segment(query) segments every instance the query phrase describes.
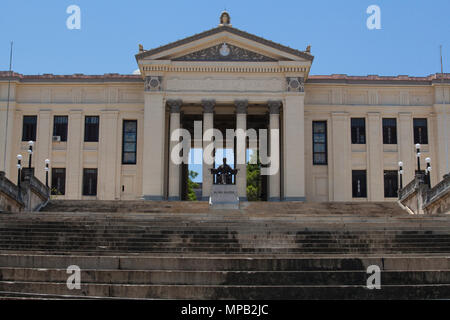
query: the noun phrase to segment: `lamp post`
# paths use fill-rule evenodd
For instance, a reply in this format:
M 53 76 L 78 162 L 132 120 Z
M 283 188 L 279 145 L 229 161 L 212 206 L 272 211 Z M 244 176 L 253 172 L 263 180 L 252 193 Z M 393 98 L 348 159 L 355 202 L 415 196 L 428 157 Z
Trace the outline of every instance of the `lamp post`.
M 22 168 L 21 164 L 22 158 L 23 158 L 21 154 L 19 154 L 17 155 L 17 159 L 18 163 L 17 161 L 18 176 L 17 185 L 19 189 L 19 194 L 20 196 L 21 179 L 21 168 Z
M 418 172 L 420 175 L 420 154 L 421 156 L 420 151 L 420 145 L 418 142 L 415 146 L 416 150 L 417 163 L 418 167 Z
M 29 169 L 31 169 L 32 161 L 33 147 L 34 143 L 33 141 L 29 141 L 28 143 L 29 147 L 28 151 L 29 155 Z
M 399 189 L 400 191 L 403 187 L 403 181 L 402 177 L 403 173 L 403 162 L 401 161 L 398 162 L 399 169 L 399 171 L 398 169 L 400 183 L 399 184 Z
M 425 159 L 427 168 L 426 167 L 425 173 L 427 176 L 427 182 L 430 189 L 431 187 L 431 159 L 428 157 Z
M 50 161 L 51 160 L 47 159 L 45 161 L 45 165 L 46 181 L 46 185 L 47 189 L 49 186 L 48 181 L 49 169 L 49 165 Z

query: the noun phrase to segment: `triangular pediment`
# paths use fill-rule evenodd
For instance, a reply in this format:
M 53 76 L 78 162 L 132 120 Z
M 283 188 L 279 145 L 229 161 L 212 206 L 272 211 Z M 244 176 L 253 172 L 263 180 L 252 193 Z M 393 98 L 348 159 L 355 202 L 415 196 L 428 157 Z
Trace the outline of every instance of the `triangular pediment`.
M 285 61 L 301 61 L 310 64 L 314 58 L 309 52 L 296 50 L 240 30 L 230 26 L 220 26 L 190 37 L 185 38 L 151 50 L 144 50 L 135 56 L 137 60 L 159 60 L 182 61 L 237 61 L 262 62 Z M 224 43 L 226 45 L 223 50 Z
M 200 50 L 173 59 L 173 61 L 243 61 L 264 62 L 277 61 L 277 59 L 243 48 L 233 45 L 226 43 L 222 43 Z

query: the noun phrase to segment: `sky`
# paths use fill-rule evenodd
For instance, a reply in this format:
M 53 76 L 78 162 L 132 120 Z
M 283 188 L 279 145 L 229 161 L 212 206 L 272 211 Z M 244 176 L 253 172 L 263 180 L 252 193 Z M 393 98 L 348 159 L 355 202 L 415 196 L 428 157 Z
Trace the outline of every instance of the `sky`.
M 450 0 L 350 0 L 340 1 L 332 0 L 260 1 L 210 0 L 174 0 L 170 1 L 138 0 L 117 1 L 89 0 L 2 0 L 0 4 L 0 70 L 9 70 L 10 41 L 14 41 L 13 71 L 25 74 L 71 74 L 75 73 L 94 74 L 115 73 L 130 74 L 138 68 L 134 56 L 138 51 L 138 44 L 142 43 L 145 49 L 151 49 L 215 27 L 218 23 L 221 11 L 226 8 L 231 16 L 231 22 L 234 27 L 290 47 L 302 50 L 311 44 L 314 60 L 310 74 L 394 75 L 426 76 L 440 71 L 439 45 L 443 44 L 444 72 L 450 72 Z M 370 5 L 377 5 L 380 9 L 381 29 L 368 29 L 366 21 L 372 15 L 365 12 Z M 71 4 L 80 7 L 80 29 L 67 29 L 66 22 L 70 15 L 66 11 Z

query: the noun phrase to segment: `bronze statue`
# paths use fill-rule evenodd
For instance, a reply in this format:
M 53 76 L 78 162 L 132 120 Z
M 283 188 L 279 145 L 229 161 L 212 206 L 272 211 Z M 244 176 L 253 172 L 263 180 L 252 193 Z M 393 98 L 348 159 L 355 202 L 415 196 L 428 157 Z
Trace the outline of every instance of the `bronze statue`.
M 233 184 L 233 175 L 236 175 L 238 170 L 236 169 L 232 169 L 227 163 L 227 159 L 223 157 L 223 164 L 221 165 L 216 169 L 211 169 L 211 173 L 216 175 L 215 176 L 215 184 Z

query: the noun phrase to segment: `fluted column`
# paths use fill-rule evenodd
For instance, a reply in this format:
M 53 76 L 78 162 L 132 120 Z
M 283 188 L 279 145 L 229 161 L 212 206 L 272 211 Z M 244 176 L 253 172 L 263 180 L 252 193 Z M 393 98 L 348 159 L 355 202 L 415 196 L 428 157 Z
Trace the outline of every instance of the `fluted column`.
M 269 123 L 270 134 L 269 147 L 270 152 L 271 166 L 274 165 L 278 166 L 278 170 L 274 173 L 269 176 L 269 201 L 280 201 L 280 149 L 280 143 L 279 139 L 273 142 L 271 136 L 276 133 L 273 131 L 278 131 L 278 135 L 279 137 L 280 121 L 280 113 L 281 101 L 269 101 L 268 103 L 270 116 Z
M 169 163 L 169 189 L 168 200 L 175 201 L 180 200 L 180 164 L 175 163 L 171 157 L 172 151 L 179 142 L 181 137 L 178 134 L 178 139 L 175 139 L 174 132 L 180 128 L 180 112 L 182 104 L 182 100 L 168 100 L 167 103 L 170 108 L 170 140 Z
M 212 139 L 206 141 L 203 138 L 203 151 L 202 182 L 202 200 L 209 200 L 209 198 L 212 187 L 213 178 L 210 171 L 213 167 L 213 164 L 208 164 L 205 160 L 205 149 L 209 146 L 214 143 Z M 215 100 L 202 100 L 203 110 L 203 136 L 207 130 L 214 128 L 214 112 Z
M 246 158 L 246 149 L 247 145 L 246 140 L 247 120 L 247 116 L 248 100 L 235 100 L 236 110 L 236 129 L 240 131 L 239 135 L 237 139 L 236 148 L 236 162 L 235 167 L 238 171 L 236 178 L 236 182 L 238 194 L 240 201 L 247 201 L 247 189 Z

